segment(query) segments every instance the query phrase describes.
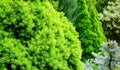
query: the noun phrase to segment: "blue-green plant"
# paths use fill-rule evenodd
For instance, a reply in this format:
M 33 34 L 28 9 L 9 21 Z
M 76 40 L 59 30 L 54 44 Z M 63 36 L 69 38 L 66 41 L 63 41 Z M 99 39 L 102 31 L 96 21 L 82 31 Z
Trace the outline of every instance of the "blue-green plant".
M 118 45 L 116 41 L 108 41 L 107 43 L 103 43 L 103 46 L 100 50 L 102 51 L 98 53 L 91 53 L 94 55 L 95 59 L 96 60 L 91 59 L 91 60 L 84 64 L 85 65 L 84 68 L 86 70 L 88 70 L 88 67 L 92 69 L 90 70 L 119 70 L 120 68 L 120 64 L 119 60 L 120 56 L 119 58 L 120 51 L 120 47 L 119 49 Z M 93 68 L 96 66 L 98 68 Z
M 117 43 L 115 42 L 117 41 L 110 41 L 106 43 L 103 43 L 103 47 L 101 49 L 103 53 L 97 53 L 99 54 L 93 53 L 93 54 L 96 58 L 94 62 L 97 64 L 98 64 L 98 70 L 114 70 L 116 68 L 120 69 L 120 63 L 118 62 L 119 60 L 118 61 L 119 57 L 119 54 L 120 48 L 119 48 Z
M 83 62 L 84 70 L 96 70 L 96 66 L 95 68 L 96 64 L 95 64 L 93 59 L 88 59 L 84 64 Z

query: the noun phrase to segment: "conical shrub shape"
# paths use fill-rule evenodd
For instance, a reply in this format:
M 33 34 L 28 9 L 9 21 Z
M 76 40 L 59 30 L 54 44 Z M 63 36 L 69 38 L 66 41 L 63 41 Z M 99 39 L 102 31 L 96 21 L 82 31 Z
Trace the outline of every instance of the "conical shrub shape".
M 98 16 L 98 13 L 95 6 L 95 1 L 94 0 L 90 0 L 87 2 L 91 4 L 88 4 L 88 6 L 91 6 L 89 7 L 89 11 L 90 11 L 90 20 L 91 20 L 91 24 L 92 24 L 92 30 L 96 34 L 95 37 L 93 37 L 93 46 L 95 46 L 96 48 L 94 52 L 97 52 L 99 49 L 101 47 L 102 43 L 106 41 L 106 38 L 103 32 L 103 29 L 102 29 L 102 23 L 100 21 Z M 98 47 L 98 48 L 97 48 Z
M 10 0 L 0 0 L 0 70 L 46 70 L 82 70 L 82 64 L 80 60 L 81 56 L 81 54 L 80 41 L 77 39 L 78 35 L 71 23 L 68 21 L 66 17 L 64 17 L 62 13 L 59 13 L 55 11 L 50 3 L 46 0 L 25 1 L 19 0 L 21 1 L 14 0 L 16 1 Z
M 98 15 L 96 10 L 93 3 L 93 6 L 88 8 L 89 5 L 86 3 L 86 0 L 79 0 L 79 7 L 80 11 L 79 16 L 76 21 L 77 21 L 75 24 L 76 29 L 79 33 L 80 38 L 79 36 L 79 38 L 81 41 L 82 46 L 83 50 L 83 59 L 87 59 L 92 57 L 91 52 L 97 52 L 101 46 L 102 42 L 106 41 L 105 40 L 105 37 L 102 30 L 102 26 L 99 20 L 98 19 Z M 89 0 L 88 2 L 90 2 Z

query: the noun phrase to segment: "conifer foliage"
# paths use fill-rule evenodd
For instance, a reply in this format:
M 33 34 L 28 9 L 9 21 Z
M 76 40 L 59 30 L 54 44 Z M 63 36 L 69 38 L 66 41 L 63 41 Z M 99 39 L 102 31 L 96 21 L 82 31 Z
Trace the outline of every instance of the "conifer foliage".
M 102 26 L 102 25 L 98 18 L 98 13 L 95 7 L 95 1 L 93 0 L 58 0 L 60 1 L 56 0 L 59 2 L 58 11 L 63 11 L 65 15 L 69 20 L 70 21 L 71 21 L 73 25 L 76 29 L 79 34 L 79 40 L 81 41 L 83 52 L 83 60 L 85 57 L 85 59 L 90 57 L 92 56 L 91 53 L 92 51 L 97 52 L 101 46 L 102 42 L 106 41 L 105 40 L 105 37 L 103 33 Z
M 104 35 L 103 33 L 102 26 L 98 18 L 98 14 L 95 7 L 94 2 L 93 0 L 89 0 L 87 4 L 86 0 L 79 0 L 79 8 L 80 10 L 79 15 L 76 21 L 75 26 L 78 33 L 79 31 L 79 38 L 81 41 L 82 46 L 83 50 L 83 60 L 85 57 L 85 59 L 92 56 L 91 53 L 91 52 L 95 51 L 93 52 L 98 52 L 98 51 L 101 46 L 102 42 L 104 42 L 106 40 Z M 92 4 L 88 4 L 88 3 L 92 3 Z M 90 5 L 91 5 L 90 7 L 89 5 Z M 88 5 L 89 7 L 88 9 Z
M 77 39 L 78 35 L 71 23 L 68 21 L 66 17 L 64 17 L 62 13 L 59 13 L 55 11 L 50 3 L 46 0 L 36 0 L 32 1 L 12 0 L 0 0 L 0 70 L 82 70 L 82 65 L 80 60 L 81 56 L 81 54 L 80 41 Z
M 93 53 L 95 52 L 91 53 L 94 55 L 95 59 L 94 60 L 92 59 L 88 60 L 84 65 L 84 70 L 120 70 L 120 61 L 119 63 L 120 57 L 120 47 L 119 47 L 117 42 L 115 41 L 109 41 L 105 43 L 103 43 L 101 50 L 100 48 L 101 52 L 97 53 Z

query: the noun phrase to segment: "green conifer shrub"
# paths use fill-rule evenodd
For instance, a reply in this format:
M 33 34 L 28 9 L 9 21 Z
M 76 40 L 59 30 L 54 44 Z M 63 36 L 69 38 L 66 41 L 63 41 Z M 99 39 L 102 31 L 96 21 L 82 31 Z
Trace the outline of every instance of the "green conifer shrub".
M 80 10 L 79 15 L 76 21 L 75 26 L 78 33 L 79 31 L 79 39 L 80 39 L 83 51 L 83 59 L 91 58 L 92 57 L 91 52 L 98 52 L 98 51 L 101 46 L 102 42 L 106 41 L 105 40 L 105 37 L 103 33 L 102 26 L 98 18 L 98 14 L 94 5 L 94 3 L 95 2 L 88 1 L 92 3 L 93 3 L 92 6 L 90 6 L 86 3 L 86 0 L 79 0 L 79 8 Z M 89 6 L 89 8 L 87 7 Z
M 15 1 L 11 0 L 0 0 L 0 70 L 82 70 L 82 64 L 80 60 L 81 58 L 81 54 L 80 41 L 77 39 L 78 35 L 71 23 L 68 21 L 66 17 L 64 17 L 62 13 L 59 13 L 53 9 L 52 5 L 46 0 L 36 0 L 32 1 L 16 0 Z

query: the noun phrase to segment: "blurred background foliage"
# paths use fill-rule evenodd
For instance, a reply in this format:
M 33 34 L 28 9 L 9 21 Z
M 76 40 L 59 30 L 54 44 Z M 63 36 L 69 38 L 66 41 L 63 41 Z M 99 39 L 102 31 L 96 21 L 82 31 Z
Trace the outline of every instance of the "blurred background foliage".
M 103 7 L 103 11 L 99 13 L 99 15 L 100 19 L 103 24 L 103 28 L 105 32 L 105 34 L 107 38 L 112 40 L 116 40 L 119 44 L 120 46 L 120 0 L 117 0 L 114 2 L 109 1 L 107 6 Z
M 117 0 L 95 0 L 96 2 L 96 7 L 98 12 L 102 12 L 103 10 L 103 8 L 107 6 L 109 1 L 111 2 L 115 2 Z M 89 1 L 90 0 L 88 0 L 88 1 Z

